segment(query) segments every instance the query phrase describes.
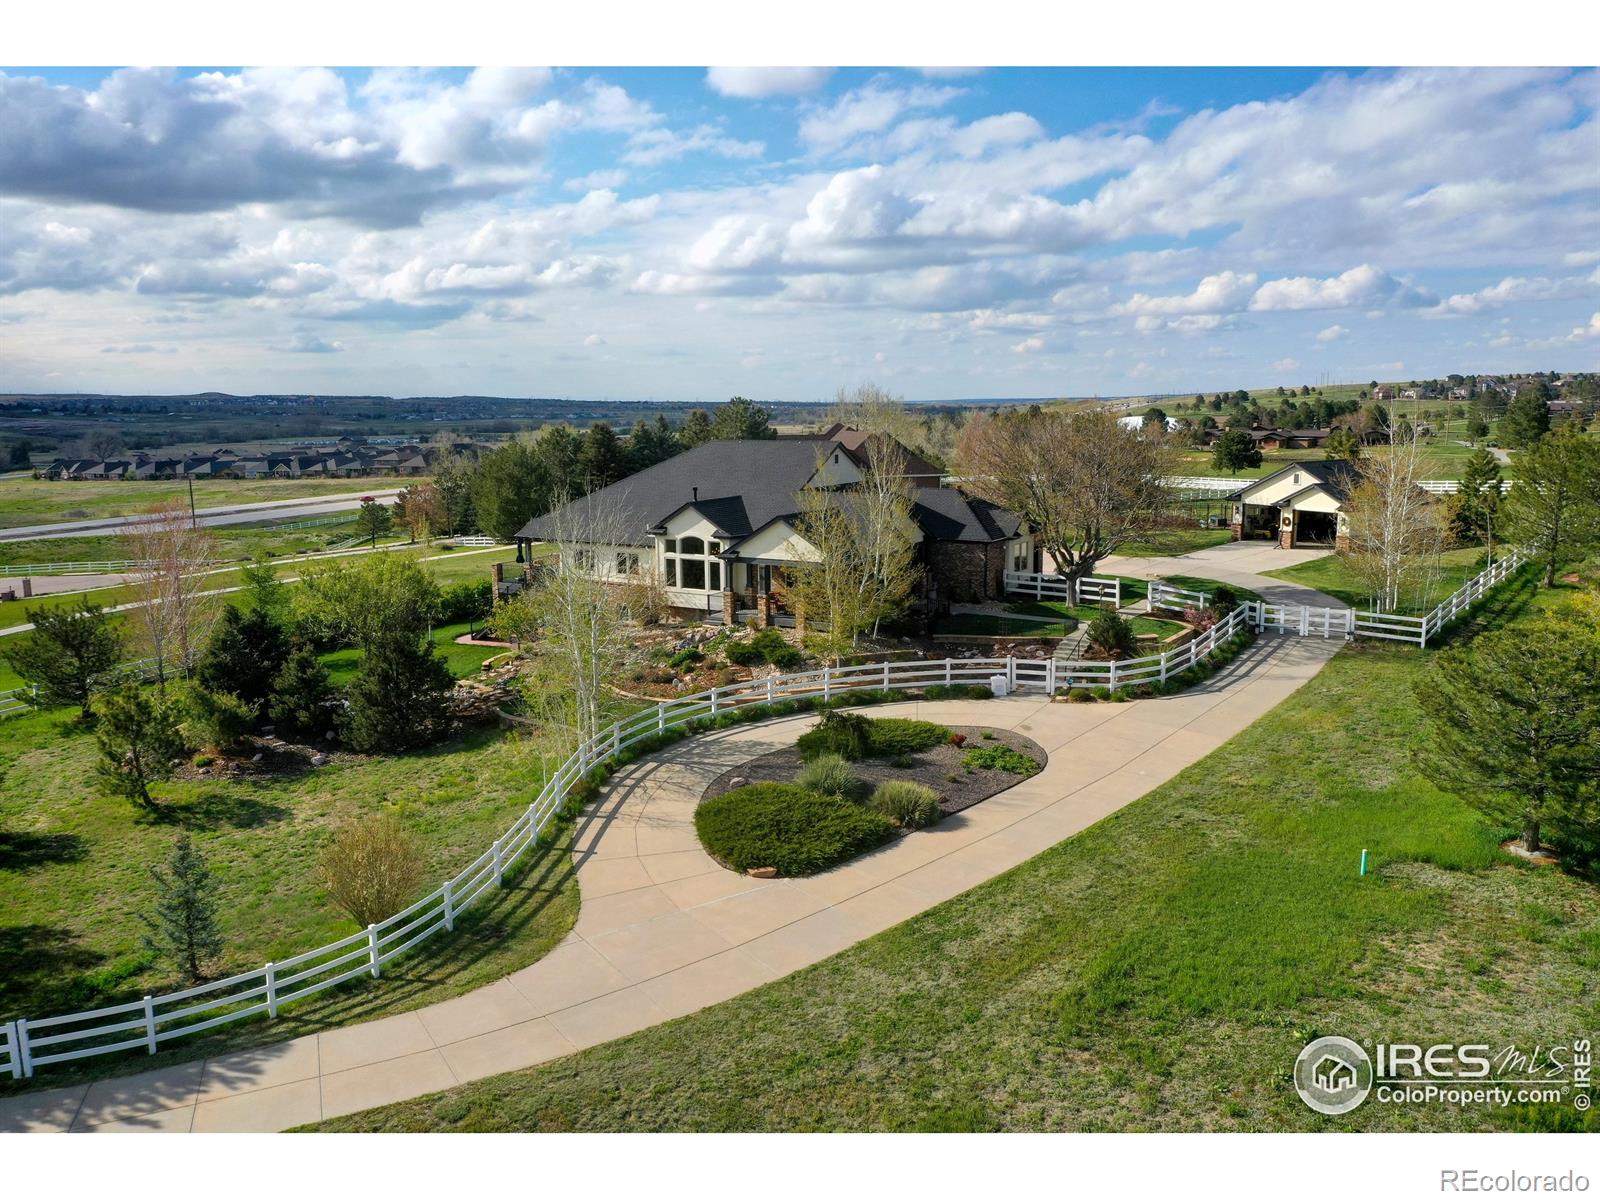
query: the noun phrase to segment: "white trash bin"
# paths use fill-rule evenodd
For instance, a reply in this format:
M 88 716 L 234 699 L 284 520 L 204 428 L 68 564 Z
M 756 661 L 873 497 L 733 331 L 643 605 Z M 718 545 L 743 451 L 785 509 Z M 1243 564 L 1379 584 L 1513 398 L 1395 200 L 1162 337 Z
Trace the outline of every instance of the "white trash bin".
M 989 676 L 989 684 L 994 697 L 1004 697 L 1008 695 L 1008 682 L 1006 674 L 997 674 Z

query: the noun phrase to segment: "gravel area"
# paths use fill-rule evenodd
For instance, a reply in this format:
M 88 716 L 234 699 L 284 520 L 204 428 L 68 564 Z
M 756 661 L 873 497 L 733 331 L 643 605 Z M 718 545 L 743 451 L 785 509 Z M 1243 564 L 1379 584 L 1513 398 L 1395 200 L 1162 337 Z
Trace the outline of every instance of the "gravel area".
M 947 814 L 959 812 L 1017 784 L 1027 777 L 988 768 L 967 768 L 962 761 L 966 750 L 983 746 L 1008 745 L 1044 765 L 1049 755 L 1034 741 L 1013 731 L 983 727 L 949 726 L 952 732 L 966 735 L 966 743 L 960 747 L 948 743 L 908 756 L 910 766 L 895 767 L 891 758 L 866 758 L 852 763 L 855 773 L 873 787 L 886 780 L 904 780 L 922 784 L 934 790 L 941 798 L 940 808 Z M 798 748 L 790 746 L 755 758 L 727 771 L 712 781 L 701 797 L 702 801 L 751 783 L 764 782 L 792 783 L 804 762 Z

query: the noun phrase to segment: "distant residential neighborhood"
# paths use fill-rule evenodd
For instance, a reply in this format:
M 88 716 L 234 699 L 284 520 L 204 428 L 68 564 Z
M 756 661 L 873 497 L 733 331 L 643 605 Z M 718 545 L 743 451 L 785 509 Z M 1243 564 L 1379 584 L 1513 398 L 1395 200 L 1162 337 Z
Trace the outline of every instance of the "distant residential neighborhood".
M 423 445 L 408 443 L 396 446 L 372 444 L 361 438 L 345 436 L 325 445 L 298 445 L 271 451 L 219 447 L 208 453 L 184 455 L 138 452 L 107 458 L 57 457 L 38 470 L 43 477 L 62 480 L 285 479 L 385 476 L 414 477 L 425 475 L 440 460 L 460 455 L 475 458 L 489 447 L 471 441 Z

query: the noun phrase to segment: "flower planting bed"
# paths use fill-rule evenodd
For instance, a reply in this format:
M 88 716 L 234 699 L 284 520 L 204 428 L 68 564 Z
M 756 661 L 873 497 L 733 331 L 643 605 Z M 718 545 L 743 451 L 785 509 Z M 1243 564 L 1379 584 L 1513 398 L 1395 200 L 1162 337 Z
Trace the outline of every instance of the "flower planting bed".
M 852 769 L 870 789 L 890 780 L 914 782 L 930 788 L 940 796 L 940 808 L 946 815 L 962 811 L 1017 784 L 1025 775 L 984 767 L 968 767 L 964 761 L 967 751 L 989 747 L 1009 746 L 1042 766 L 1049 757 L 1042 747 L 1027 737 L 1008 730 L 951 725 L 951 732 L 965 737 L 964 745 L 946 743 L 899 757 L 868 757 L 851 762 Z M 702 795 L 702 801 L 753 783 L 792 783 L 806 763 L 799 748 L 792 745 L 755 758 L 727 771 L 712 781 Z

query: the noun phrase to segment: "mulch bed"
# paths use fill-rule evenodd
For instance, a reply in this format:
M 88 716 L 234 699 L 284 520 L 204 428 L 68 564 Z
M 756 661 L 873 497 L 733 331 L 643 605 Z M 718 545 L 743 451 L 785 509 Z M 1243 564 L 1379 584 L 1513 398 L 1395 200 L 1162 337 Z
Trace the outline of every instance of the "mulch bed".
M 1043 765 L 1049 759 L 1046 751 L 1031 739 L 1009 730 L 949 725 L 950 730 L 968 737 L 961 748 L 948 743 L 909 756 L 910 767 L 896 768 L 891 758 L 864 758 L 851 764 L 856 774 L 874 788 L 878 783 L 890 780 L 912 781 L 929 787 L 941 796 L 940 807 L 947 815 L 960 812 L 1023 781 L 1027 777 L 988 768 L 967 768 L 961 760 L 968 749 L 998 745 L 1010 746 Z M 791 746 L 755 758 L 727 771 L 712 781 L 701 797 L 703 801 L 751 783 L 768 782 L 791 783 L 805 762 L 797 748 Z M 992 739 L 983 738 L 985 731 L 994 735 Z

